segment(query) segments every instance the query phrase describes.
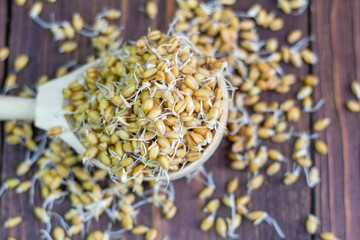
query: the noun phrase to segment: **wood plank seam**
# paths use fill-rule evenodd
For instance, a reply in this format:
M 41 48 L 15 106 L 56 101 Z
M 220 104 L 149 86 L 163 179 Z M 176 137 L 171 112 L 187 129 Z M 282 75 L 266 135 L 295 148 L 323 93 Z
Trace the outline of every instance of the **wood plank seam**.
M 5 46 L 9 46 L 10 39 L 11 23 L 11 18 L 12 16 L 11 11 L 12 3 L 11 5 L 11 0 L 7 0 L 5 4 L 6 8 L 6 16 L 4 20 L 6 21 L 5 28 L 6 26 L 5 35 L 5 39 L 4 44 Z M 3 75 L 1 79 L 0 78 L 1 83 L 1 87 L 3 88 L 6 77 L 7 76 L 9 71 L 8 70 L 11 64 L 10 63 L 9 56 L 3 63 Z M 0 134 L 0 156 L 3 156 L 5 139 L 4 124 L 5 123 L 1 122 L 0 129 L 1 133 Z M 0 187 L 3 183 L 2 168 L 3 167 L 2 160 L 3 162 L 3 157 L 1 157 L 0 166 Z M 1 202 L 0 200 L 0 209 L 2 209 Z
M 316 193 L 315 188 L 312 188 L 310 191 L 310 213 L 316 215 Z M 311 35 L 313 34 L 313 33 L 312 20 L 311 22 L 313 12 L 311 6 L 310 7 L 308 13 L 308 30 Z M 310 114 L 309 127 L 309 128 L 313 133 L 313 125 L 314 121 L 313 114 Z M 315 159 L 315 151 L 314 146 L 311 146 L 310 151 L 310 155 L 311 159 Z M 309 72 L 310 74 L 314 74 L 314 69 L 313 65 L 310 65 L 309 68 Z M 313 51 L 314 51 L 314 47 L 313 45 L 314 41 L 313 40 L 310 44 L 309 48 Z M 312 234 L 311 239 L 312 240 L 316 240 L 316 236 Z

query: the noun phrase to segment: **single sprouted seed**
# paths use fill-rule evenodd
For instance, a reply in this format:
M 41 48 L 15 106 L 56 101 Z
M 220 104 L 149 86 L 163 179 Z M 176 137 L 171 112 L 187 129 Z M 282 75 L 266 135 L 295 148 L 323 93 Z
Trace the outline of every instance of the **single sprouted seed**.
M 25 68 L 28 65 L 29 61 L 29 57 L 27 55 L 23 54 L 18 56 L 17 56 L 14 61 L 13 66 L 15 71 L 18 72 Z
M 145 10 L 146 13 L 149 18 L 153 19 L 157 16 L 158 12 L 158 8 L 156 3 L 153 1 L 149 1 L 146 3 Z
M 8 47 L 4 46 L 6 47 L 1 47 L 0 50 L 0 61 L 5 61 L 8 57 L 10 55 L 10 51 Z
M 252 221 L 255 226 L 260 224 L 265 221 L 268 224 L 274 227 L 275 231 L 276 231 L 280 238 L 285 239 L 285 235 L 281 228 L 280 227 L 277 221 L 273 218 L 266 212 L 262 211 L 254 211 L 247 214 L 247 218 L 251 221 Z
M 6 228 L 13 228 L 19 225 L 22 221 L 22 217 L 20 216 L 14 216 L 16 217 L 11 217 L 6 220 L 3 225 L 5 229 Z
M 360 100 L 360 83 L 356 81 L 353 81 L 351 84 L 351 89 L 353 93 L 358 100 Z
M 306 221 L 305 226 L 307 233 L 312 234 L 312 235 L 316 233 L 318 229 L 318 227 L 320 223 L 320 221 L 318 217 L 312 214 L 311 214 L 307 217 Z

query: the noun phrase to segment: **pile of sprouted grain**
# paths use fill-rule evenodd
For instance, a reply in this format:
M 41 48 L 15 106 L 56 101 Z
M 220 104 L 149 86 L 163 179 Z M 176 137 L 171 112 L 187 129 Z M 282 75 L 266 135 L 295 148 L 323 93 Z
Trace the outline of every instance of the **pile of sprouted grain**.
M 290 32 L 287 39 L 290 46 L 279 47 L 279 41 L 275 38 L 261 40 L 257 28 L 279 31 L 284 27 L 284 21 L 256 4 L 243 13 L 224 6 L 237 2 L 233 0 L 221 0 L 202 4 L 195 0 L 179 0 L 175 18 L 169 30 L 185 41 L 180 42 L 211 56 L 219 62 L 227 62 L 231 74 L 230 83 L 239 89 L 236 93 L 230 110 L 227 136 L 232 145 L 232 151 L 229 155 L 231 169 L 241 171 L 250 176 L 246 184 L 247 191 L 236 197 L 235 192 L 241 184 L 237 178 L 229 180 L 224 197 L 218 199 L 212 197 L 217 188 L 211 173 L 202 168 L 187 177 L 191 180 L 195 179 L 204 183 L 204 188 L 199 194 L 200 201 L 208 200 L 204 206 L 205 219 L 200 223 L 201 230 L 207 231 L 214 227 L 217 234 L 223 237 L 237 238 L 237 231 L 244 217 L 256 225 L 265 222 L 273 227 L 281 238 L 286 237 L 277 222 L 263 210 L 247 210 L 253 192 L 261 187 L 267 178 L 279 173 L 284 163 L 292 163 L 293 169 L 285 172 L 283 180 L 287 186 L 297 182 L 303 170 L 309 187 L 315 187 L 320 181 L 319 171 L 310 158 L 310 148 L 312 144 L 320 154 L 327 154 L 327 145 L 318 139 L 318 133 L 297 132 L 289 125 L 300 120 L 302 113 L 316 112 L 325 103 L 321 98 L 315 105 L 312 93 L 320 80 L 315 76 L 309 75 L 302 78 L 303 86 L 295 97 L 282 101 L 267 102 L 261 99 L 261 93 L 268 92 L 283 94 L 289 92 L 298 78 L 293 74 L 284 72 L 280 63 L 289 63 L 298 68 L 306 64 L 316 64 L 317 55 L 306 47 L 311 40 L 310 36 L 302 38 L 301 30 Z M 45 227 L 41 231 L 42 239 L 69 239 L 78 234 L 93 239 L 119 238 L 122 233 L 143 234 L 147 240 L 158 238 L 156 229 L 136 223 L 136 215 L 140 214 L 139 207 L 148 203 L 161 208 L 166 218 L 173 218 L 178 210 L 174 204 L 175 192 L 173 185 L 160 182 L 147 184 L 132 180 L 121 183 L 108 175 L 107 171 L 93 168 L 82 162 L 83 156 L 78 156 L 55 137 L 40 136 L 33 138 L 30 122 L 10 121 L 5 124 L 8 144 L 22 144 L 27 147 L 26 158 L 17 168 L 17 177 L 5 180 L 0 192 L 13 189 L 17 193 L 29 192 L 31 202 L 39 188 L 43 202 L 33 211 Z M 100 11 L 93 25 L 85 23 L 79 14 L 75 12 L 71 21 L 56 21 L 54 16 L 49 23 L 40 18 L 42 3 L 37 1 L 31 8 L 29 16 L 42 27 L 50 30 L 56 40 L 71 40 L 60 45 L 60 52 L 67 53 L 76 50 L 77 43 L 72 40 L 76 33 L 89 37 L 100 56 L 107 60 L 101 69 L 92 69 L 82 83 L 69 86 L 70 92 L 64 92 L 73 102 L 68 110 L 79 111 L 72 115 L 76 120 L 81 119 L 84 109 L 94 107 L 94 113 L 106 121 L 102 126 L 85 118 L 85 122 L 78 121 L 78 125 L 89 146 L 100 140 L 102 128 L 111 133 L 112 128 L 105 113 L 109 106 L 112 114 L 111 124 L 116 113 L 114 109 L 125 109 L 129 101 L 118 94 L 130 87 L 113 83 L 116 78 L 130 75 L 127 80 L 134 96 L 128 96 L 132 103 L 132 110 L 115 117 L 126 123 L 122 127 L 132 126 L 138 128 L 136 115 L 151 120 L 139 102 L 146 100 L 140 93 L 147 91 L 139 85 L 132 86 L 149 70 L 156 67 L 156 73 L 153 77 L 159 86 L 170 87 L 157 79 L 165 77 L 158 71 L 158 65 L 150 62 L 163 52 L 167 54 L 168 45 L 161 46 L 153 55 L 151 48 L 146 48 L 143 54 L 136 49 L 148 46 L 145 38 L 126 48 L 128 56 L 135 55 L 134 62 L 120 60 L 112 53 L 119 50 L 121 29 L 108 21 L 121 16 L 121 12 L 114 9 Z M 287 14 L 301 14 L 308 6 L 308 0 L 278 0 L 278 7 Z M 268 139 L 277 143 L 289 144 L 289 140 L 295 138 L 293 155 L 287 157 L 279 150 L 267 147 L 261 140 Z M 102 215 L 107 215 L 110 220 L 108 229 L 89 233 L 88 227 L 92 220 L 97 220 Z M 318 233 L 320 220 L 312 212 L 304 224 L 307 233 L 314 235 Z M 139 146 L 129 137 L 139 137 L 122 131 L 113 136 L 133 150 Z M 331 123 L 327 117 L 314 122 L 313 131 L 322 131 Z M 16 88 L 16 74 L 7 77 L 4 94 Z M 5 227 L 16 227 L 23 220 L 16 215 L 5 221 Z M 59 68 L 56 76 L 62 76 L 77 63 L 73 61 Z M 54 206 L 70 200 L 71 206 L 63 212 L 55 212 Z M 325 240 L 339 239 L 332 232 L 323 232 L 317 236 Z M 152 3 L 144 8 L 149 17 L 155 17 L 157 10 Z M 25 56 L 14 65 L 15 73 L 27 65 Z M 230 209 L 230 215 L 223 217 L 218 214 L 218 210 L 222 205 Z M 152 104 L 166 107 L 155 90 Z M 19 94 L 25 97 L 33 97 L 35 92 L 28 87 Z M 112 154 L 117 148 L 106 146 L 98 155 Z M 9 54 L 9 48 L 0 48 L 0 60 L 5 60 Z M 97 92 L 94 99 L 82 92 L 85 87 Z M 149 120 L 154 137 L 159 138 L 160 131 Z M 32 167 L 37 171 L 29 180 L 22 180 Z M 94 75 L 104 76 L 99 85 L 94 84 Z M 49 77 L 41 75 L 37 84 L 45 83 Z M 188 56 L 180 62 L 187 64 L 195 64 Z M 352 89 L 358 98 L 358 85 L 353 85 Z M 121 221 L 122 227 L 117 230 L 112 226 Z M 89 105 L 83 104 L 85 98 L 93 101 Z M 152 80 L 142 80 L 147 86 Z M 298 105 L 299 100 L 302 104 L 302 110 Z M 16 1 L 23 5 L 26 1 Z M 114 76 L 108 80 L 109 73 Z M 82 104 L 76 105 L 77 99 Z M 152 44 L 162 45 L 156 41 Z M 184 87 L 192 89 L 185 83 Z M 106 157 L 102 156 L 108 164 Z
M 102 56 L 100 65 L 87 69 L 85 76 L 80 76 L 63 91 L 64 99 L 69 99 L 69 104 L 64 107 L 65 112 L 74 120 L 74 130 L 85 147 L 84 162 L 94 159 L 98 159 L 104 168 L 108 169 L 114 181 L 124 182 L 134 179 L 140 185 L 143 177 L 168 176 L 168 172 L 173 172 L 181 170 L 189 163 L 199 160 L 202 153 L 211 142 L 223 111 L 224 99 L 225 86 L 220 86 L 219 82 L 225 78 L 226 63 L 205 55 L 195 48 L 187 38 L 174 35 L 170 33 L 166 35 L 155 29 L 137 40 L 135 44 L 120 48 L 116 54 Z

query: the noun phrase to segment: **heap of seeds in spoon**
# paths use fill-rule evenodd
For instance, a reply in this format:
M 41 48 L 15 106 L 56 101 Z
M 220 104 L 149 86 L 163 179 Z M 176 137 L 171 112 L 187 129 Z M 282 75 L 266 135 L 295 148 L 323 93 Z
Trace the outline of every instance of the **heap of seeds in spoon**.
M 144 176 L 152 176 L 165 174 L 169 171 L 177 171 L 185 166 L 189 162 L 197 161 L 208 144 L 212 142 L 214 131 L 218 125 L 218 120 L 222 113 L 223 93 L 227 89 L 222 89 L 218 84 L 219 80 L 224 78 L 225 63 L 203 54 L 193 47 L 185 37 L 168 37 L 156 30 L 148 33 L 148 35 L 137 40 L 135 44 L 120 49 L 117 54 L 103 56 L 100 66 L 87 69 L 85 76 L 81 76 L 63 91 L 64 98 L 70 100 L 70 104 L 64 108 L 75 121 L 74 131 L 79 132 L 79 137 L 86 149 L 84 156 L 84 162 L 97 158 L 119 181 L 126 182 L 128 176 L 140 179 Z

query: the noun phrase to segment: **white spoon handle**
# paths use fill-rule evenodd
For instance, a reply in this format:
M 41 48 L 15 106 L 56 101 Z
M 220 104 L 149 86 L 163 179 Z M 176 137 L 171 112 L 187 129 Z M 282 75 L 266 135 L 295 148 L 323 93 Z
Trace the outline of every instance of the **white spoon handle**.
M 36 100 L 33 98 L 14 97 L 10 96 L 0 96 L 0 121 L 7 120 L 34 120 L 35 118 L 35 114 Z

